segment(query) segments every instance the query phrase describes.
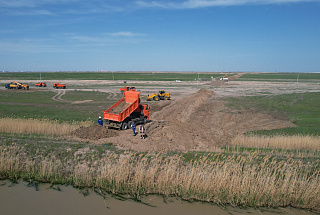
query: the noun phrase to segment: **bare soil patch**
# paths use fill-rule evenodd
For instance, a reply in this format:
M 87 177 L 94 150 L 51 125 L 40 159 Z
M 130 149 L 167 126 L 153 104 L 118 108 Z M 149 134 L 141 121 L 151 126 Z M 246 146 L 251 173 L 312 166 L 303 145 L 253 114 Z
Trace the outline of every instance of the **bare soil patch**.
M 80 138 L 88 140 L 96 140 L 104 138 L 112 137 L 120 135 L 115 131 L 100 125 L 91 125 L 93 126 L 86 127 L 82 127 L 78 129 L 71 133 L 71 136 Z
M 134 136 L 132 130 L 121 131 L 104 129 L 100 126 L 92 126 L 88 128 L 81 128 L 73 135 L 86 139 L 94 140 L 95 143 L 101 144 L 111 142 L 120 149 L 131 149 L 139 151 L 157 150 L 184 151 L 219 151 L 219 147 L 227 145 L 231 142 L 233 138 L 248 131 L 277 129 L 296 126 L 288 121 L 277 119 L 265 114 L 245 110 L 241 111 L 232 111 L 225 107 L 224 102 L 217 99 L 214 92 L 210 90 L 202 89 L 197 92 L 178 100 L 165 101 L 155 102 L 151 107 L 151 117 L 152 121 L 146 125 L 147 135 L 147 139 L 140 139 L 140 135 Z M 103 135 L 95 135 L 96 132 L 103 129 Z
M 115 107 L 109 111 L 109 113 L 114 114 L 118 114 L 124 110 L 129 106 L 130 106 L 130 103 L 125 103 L 127 102 L 123 101 L 120 103 Z
M 94 100 L 83 100 L 81 101 L 73 101 L 72 104 L 79 104 L 91 102 Z

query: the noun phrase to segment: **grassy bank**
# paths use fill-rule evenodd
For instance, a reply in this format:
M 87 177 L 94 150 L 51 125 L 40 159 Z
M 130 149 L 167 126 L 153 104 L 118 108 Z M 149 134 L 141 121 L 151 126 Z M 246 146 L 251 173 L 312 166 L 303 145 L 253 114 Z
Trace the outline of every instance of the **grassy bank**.
M 248 97 L 228 98 L 228 106 L 233 109 L 241 110 L 242 109 L 254 111 L 261 113 L 266 113 L 278 118 L 292 121 L 298 127 L 287 128 L 268 131 L 257 131 L 252 133 L 260 135 L 319 135 L 320 127 L 320 93 L 302 93 L 300 94 L 288 94 L 273 96 L 254 96 Z
M 320 73 L 243 73 L 245 74 L 236 80 L 241 81 L 270 81 L 275 82 L 279 81 L 288 82 L 319 82 L 320 80 Z
M 54 184 L 69 184 L 79 187 L 86 187 L 99 188 L 107 192 L 117 194 L 129 194 L 139 199 L 141 195 L 152 194 L 158 194 L 166 196 L 177 196 L 187 200 L 195 200 L 240 206 L 266 207 L 292 206 L 298 208 L 306 208 L 320 211 L 320 168 L 318 159 L 306 160 L 296 156 L 278 157 L 270 155 L 261 155 L 253 150 L 250 154 L 210 153 L 204 153 L 195 160 L 186 159 L 183 154 L 174 154 L 167 152 L 134 153 L 129 151 L 122 152 L 109 150 L 106 146 L 87 145 L 81 144 L 56 142 L 55 147 L 44 147 L 42 142 L 27 143 L 23 138 L 7 136 L 1 140 L 0 153 L 0 179 L 6 179 L 17 180 L 21 178 L 28 181 L 48 182 Z M 30 150 L 37 147 L 37 150 Z

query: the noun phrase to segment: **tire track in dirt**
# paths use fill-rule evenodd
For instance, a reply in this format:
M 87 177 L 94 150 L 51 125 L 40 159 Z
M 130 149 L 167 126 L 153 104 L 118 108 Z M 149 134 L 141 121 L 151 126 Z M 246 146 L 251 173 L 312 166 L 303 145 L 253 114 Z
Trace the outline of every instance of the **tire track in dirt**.
M 108 94 L 107 99 L 111 99 L 110 100 L 112 99 L 116 99 L 117 93 L 113 92 L 109 92 L 109 96 Z
M 70 101 L 63 100 L 62 97 L 64 94 L 65 96 L 66 90 L 56 90 L 57 94 L 52 97 L 53 102 L 54 101 L 61 102 L 68 102 Z

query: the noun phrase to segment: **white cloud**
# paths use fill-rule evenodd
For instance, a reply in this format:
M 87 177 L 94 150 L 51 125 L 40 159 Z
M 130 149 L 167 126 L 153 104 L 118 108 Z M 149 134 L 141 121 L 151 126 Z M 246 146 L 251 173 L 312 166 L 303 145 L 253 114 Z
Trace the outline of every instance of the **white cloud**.
M 145 34 L 136 33 L 130 32 L 116 32 L 112 33 L 107 33 L 107 35 L 114 36 L 118 37 L 116 36 L 130 37 L 141 36 L 145 36 Z
M 205 7 L 224 6 L 228 6 L 245 5 L 254 4 L 258 5 L 265 4 L 276 4 L 293 3 L 314 2 L 320 2 L 320 0 L 188 0 L 186 1 L 179 2 L 173 1 L 165 1 L 161 2 L 157 1 L 136 1 L 135 3 L 140 7 L 148 7 L 172 9 L 183 9 L 200 8 Z
M 16 8 L 23 7 L 31 7 L 29 8 L 37 7 L 43 5 L 52 5 L 69 3 L 78 2 L 82 0 L 0 0 L 0 7 Z
M 53 52 L 68 52 L 80 50 L 84 49 L 88 50 L 89 49 L 101 50 L 101 47 L 113 46 L 126 44 L 127 45 L 140 43 L 146 41 L 145 39 L 137 38 L 135 37 L 145 35 L 141 34 L 122 31 L 124 32 L 109 33 L 93 35 L 86 35 L 71 33 L 64 33 L 49 35 L 45 38 L 31 38 L 9 39 L 0 42 L 0 52 L 5 53 L 40 53 L 44 52 L 48 53 Z

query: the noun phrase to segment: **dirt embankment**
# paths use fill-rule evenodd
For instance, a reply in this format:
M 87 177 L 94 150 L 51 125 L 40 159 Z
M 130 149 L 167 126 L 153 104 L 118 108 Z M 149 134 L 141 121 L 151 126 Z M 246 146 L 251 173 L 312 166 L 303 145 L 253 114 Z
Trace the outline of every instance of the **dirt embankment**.
M 147 138 L 142 140 L 139 135 L 133 136 L 132 130 L 122 131 L 111 130 L 113 134 L 102 136 L 94 142 L 99 143 L 113 142 L 118 148 L 125 149 L 131 149 L 139 151 L 157 150 L 186 151 L 218 151 L 220 146 L 226 145 L 234 138 L 238 135 L 249 131 L 266 129 L 266 130 L 290 127 L 295 126 L 291 122 L 275 119 L 268 115 L 246 111 L 236 112 L 229 110 L 225 107 L 224 102 L 216 99 L 213 91 L 202 89 L 195 93 L 178 100 L 166 101 L 160 101 L 151 106 L 151 117 L 152 121 L 146 125 L 147 133 Z M 80 132 L 83 138 L 86 138 L 84 132 Z M 92 130 L 87 133 L 91 135 L 95 132 Z M 112 136 L 116 134 L 119 136 Z
M 98 125 L 94 125 L 87 127 L 82 127 L 78 129 L 71 133 L 71 136 L 81 138 L 79 139 L 97 140 L 105 138 L 114 137 L 119 135 L 116 131 L 108 129 L 103 126 L 96 124 Z

